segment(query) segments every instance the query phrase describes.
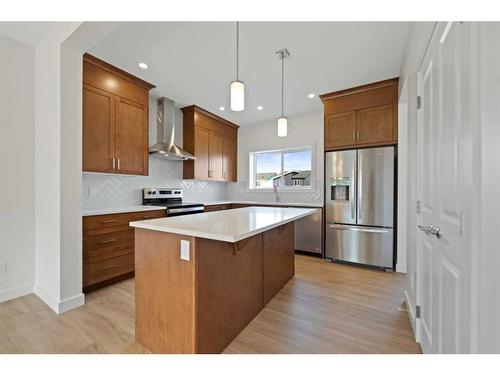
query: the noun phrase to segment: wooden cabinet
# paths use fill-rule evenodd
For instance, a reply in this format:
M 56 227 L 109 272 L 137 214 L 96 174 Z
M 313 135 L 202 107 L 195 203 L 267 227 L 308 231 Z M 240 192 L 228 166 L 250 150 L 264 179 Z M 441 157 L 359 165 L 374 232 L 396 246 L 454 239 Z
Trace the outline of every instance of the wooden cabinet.
M 325 147 L 341 147 L 351 145 L 355 142 L 356 134 L 356 111 L 346 112 L 347 113 L 333 114 L 325 117 L 324 124 L 325 122 Z
M 204 210 L 206 212 L 212 212 L 216 211 L 232 209 L 233 208 L 231 204 L 220 204 L 218 205 L 205 205 Z
M 355 148 L 359 146 L 368 146 L 389 145 L 397 143 L 397 112 L 398 90 L 398 78 L 392 79 L 320 96 L 324 105 L 324 146 L 327 151 L 340 149 Z
M 200 239 L 196 239 L 198 276 L 197 281 L 198 290 L 197 353 L 220 353 L 252 320 L 262 310 L 263 257 L 262 248 L 263 242 L 260 234 L 232 244 L 227 242 Z
M 129 227 L 130 221 L 144 220 L 162 217 L 166 216 L 164 210 L 89 216 L 83 217 L 83 287 L 84 291 L 92 290 L 132 276 L 134 275 L 134 229 Z
M 199 107 L 193 105 L 181 109 L 183 113 L 183 125 L 184 149 L 196 156 L 196 161 L 183 161 L 183 175 L 184 179 L 193 179 L 223 181 L 237 181 L 237 135 L 238 125 L 234 124 Z
M 263 305 L 267 304 L 294 275 L 294 223 L 292 222 L 270 230 L 263 233 Z
M 149 123 L 148 118 L 149 92 L 154 86 L 90 55 L 85 54 L 83 60 L 83 171 L 140 175 L 148 175 L 148 139 Z

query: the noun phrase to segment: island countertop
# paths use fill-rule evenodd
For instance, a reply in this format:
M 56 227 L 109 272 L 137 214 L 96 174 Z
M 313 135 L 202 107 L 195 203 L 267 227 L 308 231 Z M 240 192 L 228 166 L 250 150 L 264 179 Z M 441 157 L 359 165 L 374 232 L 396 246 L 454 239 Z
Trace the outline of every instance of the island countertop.
M 130 226 L 149 230 L 165 232 L 221 241 L 234 243 L 257 234 L 261 233 L 296 220 L 314 213 L 315 209 L 301 208 L 259 207 L 247 207 L 238 209 L 210 212 L 190 215 L 162 218 L 143 221 L 130 222 Z

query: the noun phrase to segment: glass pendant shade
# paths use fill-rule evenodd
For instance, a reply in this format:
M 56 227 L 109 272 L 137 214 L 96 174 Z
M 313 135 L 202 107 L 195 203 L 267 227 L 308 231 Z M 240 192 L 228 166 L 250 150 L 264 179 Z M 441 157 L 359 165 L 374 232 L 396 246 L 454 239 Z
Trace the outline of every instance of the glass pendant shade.
M 286 137 L 287 135 L 287 119 L 286 117 L 282 117 L 278 119 L 278 137 Z
M 244 83 L 241 81 L 233 81 L 232 83 L 231 81 L 230 92 L 230 99 L 231 103 L 230 104 L 231 110 L 236 111 L 243 111 L 244 109 Z

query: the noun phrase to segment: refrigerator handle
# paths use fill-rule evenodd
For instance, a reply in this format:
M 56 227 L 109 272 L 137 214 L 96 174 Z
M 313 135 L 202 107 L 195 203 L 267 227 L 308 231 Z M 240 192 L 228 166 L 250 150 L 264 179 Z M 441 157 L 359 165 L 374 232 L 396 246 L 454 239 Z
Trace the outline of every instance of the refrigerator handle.
M 355 220 L 356 218 L 356 203 L 357 199 L 356 198 L 357 172 L 357 152 L 356 150 L 354 159 L 352 175 L 353 177 L 351 181 L 352 181 L 352 185 L 350 189 L 351 209 L 351 219 Z
M 329 223 L 329 228 L 333 229 L 344 230 L 360 232 L 379 233 L 388 233 L 388 229 L 382 228 L 370 228 L 360 227 L 348 226 L 346 225 Z
M 363 209 L 362 204 L 362 198 L 361 200 L 362 194 L 362 169 L 363 157 L 358 153 L 357 169 L 356 173 L 357 179 L 357 197 L 356 202 L 357 200 L 358 218 L 358 223 L 361 222 L 362 218 Z

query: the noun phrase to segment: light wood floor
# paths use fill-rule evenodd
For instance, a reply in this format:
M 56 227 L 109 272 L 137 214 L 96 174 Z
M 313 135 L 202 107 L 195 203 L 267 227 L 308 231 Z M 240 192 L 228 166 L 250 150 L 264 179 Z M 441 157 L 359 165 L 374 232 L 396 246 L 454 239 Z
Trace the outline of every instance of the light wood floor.
M 403 297 L 404 275 L 335 264 L 329 264 L 320 259 L 304 256 L 296 256 L 296 275 L 266 307 L 226 349 L 224 353 L 420 353 L 420 347 L 415 343 L 407 315 L 404 311 Z M 0 353 L 141 353 L 146 351 L 134 341 L 134 280 L 127 280 L 86 295 L 86 305 L 58 316 L 34 295 L 27 296 L 0 304 Z

